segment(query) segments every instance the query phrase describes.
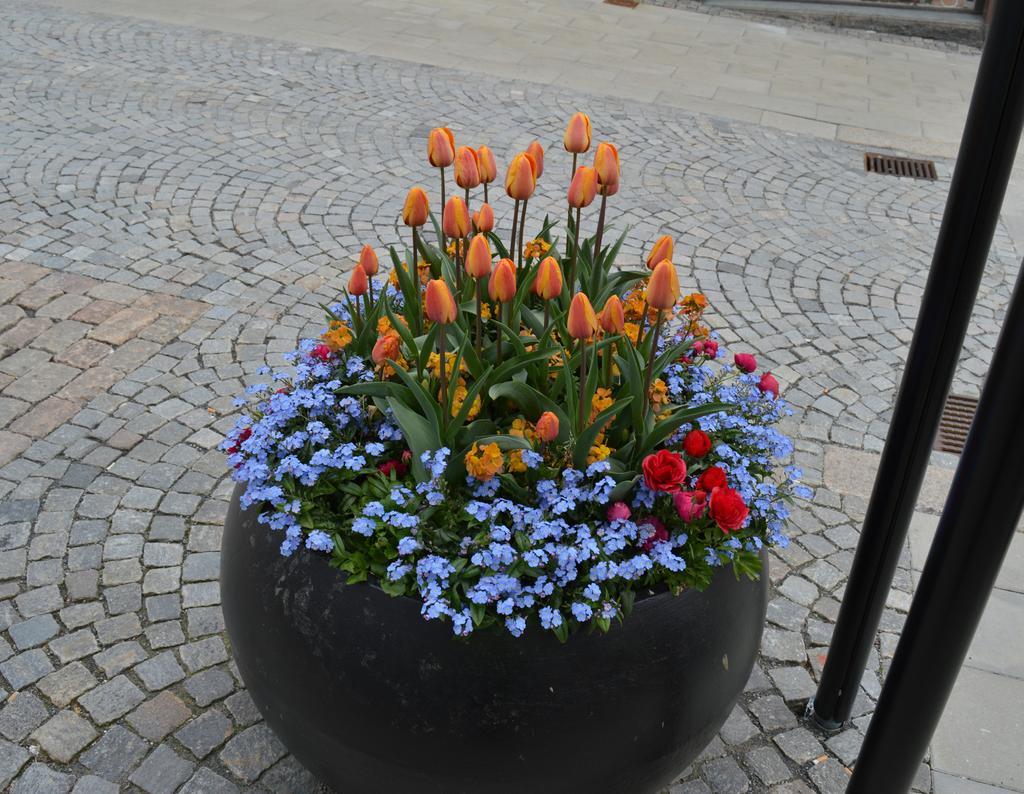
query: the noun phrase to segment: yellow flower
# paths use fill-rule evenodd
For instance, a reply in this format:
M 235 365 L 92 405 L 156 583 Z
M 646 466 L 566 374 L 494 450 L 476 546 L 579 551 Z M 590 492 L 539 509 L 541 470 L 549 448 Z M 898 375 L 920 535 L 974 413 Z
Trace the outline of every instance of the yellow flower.
M 508 471 L 512 473 L 521 473 L 527 470 L 527 465 L 523 462 L 522 457 L 523 450 L 519 449 L 516 449 L 509 452 L 508 459 Z
M 683 297 L 681 302 L 684 311 L 689 314 L 694 315 L 699 317 L 708 306 L 708 300 L 701 292 L 695 292 Z
M 603 432 L 596 437 L 594 445 L 590 448 L 587 459 L 587 465 L 603 460 L 610 456 L 612 449 L 603 442 L 606 440 Z
M 642 315 L 645 303 L 645 290 L 646 280 L 644 280 L 639 288 L 634 289 L 627 295 L 623 303 L 624 316 L 627 320 L 638 321 Z
M 454 257 L 457 249 L 460 256 L 464 255 L 465 251 L 465 244 L 464 240 L 458 240 L 452 239 L 447 246 L 447 252 L 450 257 Z
M 650 400 L 652 408 L 657 411 L 668 402 L 668 391 L 666 383 L 660 379 L 656 379 L 651 387 Z
M 322 341 L 329 347 L 332 352 L 336 352 L 344 348 L 352 341 L 353 337 L 351 330 L 344 322 L 336 320 L 331 320 L 328 329 L 321 337 Z
M 524 418 L 520 417 L 513 421 L 512 425 L 509 431 L 509 435 L 529 440 L 531 443 L 536 441 L 538 437 L 534 426 Z
M 486 301 L 481 304 L 481 319 L 487 320 L 492 317 L 492 313 L 491 304 Z
M 590 421 L 592 422 L 597 415 L 602 411 L 611 406 L 614 402 L 610 389 L 598 387 L 592 398 L 592 407 Z
M 459 383 L 456 387 L 453 397 L 453 402 L 451 412 L 451 416 L 456 416 L 463 406 L 465 400 L 468 395 L 468 390 L 463 379 L 460 379 Z M 467 416 L 471 420 L 477 417 L 482 407 L 481 397 L 478 394 L 474 399 Z
M 440 357 L 436 352 L 432 352 L 428 357 L 427 368 L 434 378 L 440 379 Z M 451 381 L 455 365 L 456 355 L 454 352 L 445 352 L 446 377 Z M 460 373 L 464 373 L 469 372 L 464 361 L 460 363 Z
M 523 248 L 523 254 L 524 258 L 539 258 L 545 256 L 551 247 L 550 243 L 540 238 L 536 238 L 527 242 Z
M 478 480 L 483 481 L 489 480 L 502 471 L 504 463 L 502 454 L 497 444 L 493 443 L 480 447 L 474 442 L 470 450 L 466 455 L 464 460 L 466 468 L 469 474 Z
M 639 329 L 639 324 L 634 322 L 626 322 L 624 328 L 624 334 L 636 345 L 638 341 Z

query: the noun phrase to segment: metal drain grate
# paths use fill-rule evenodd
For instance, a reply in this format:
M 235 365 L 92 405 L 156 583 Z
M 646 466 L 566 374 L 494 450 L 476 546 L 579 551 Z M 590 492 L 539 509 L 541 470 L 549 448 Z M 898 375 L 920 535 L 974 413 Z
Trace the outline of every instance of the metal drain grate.
M 950 394 L 947 398 L 942 414 L 938 433 L 933 447 L 937 450 L 957 454 L 962 453 L 978 404 L 977 398 L 962 395 Z
M 864 154 L 865 169 L 867 172 L 919 179 L 936 180 L 937 176 L 934 161 L 891 156 L 870 152 Z
M 635 8 L 638 4 L 638 0 L 604 0 L 605 4 L 629 8 Z

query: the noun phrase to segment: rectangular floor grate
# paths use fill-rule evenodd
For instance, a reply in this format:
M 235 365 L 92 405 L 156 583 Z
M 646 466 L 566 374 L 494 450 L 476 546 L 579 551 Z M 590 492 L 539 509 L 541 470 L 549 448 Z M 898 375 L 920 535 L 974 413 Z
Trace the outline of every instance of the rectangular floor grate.
M 937 174 L 934 161 L 884 155 L 879 153 L 867 152 L 864 156 L 865 169 L 867 172 L 919 179 L 936 180 Z
M 934 445 L 935 450 L 957 454 L 962 453 L 978 404 L 977 398 L 962 395 L 950 394 L 947 398 L 940 421 L 939 429 Z

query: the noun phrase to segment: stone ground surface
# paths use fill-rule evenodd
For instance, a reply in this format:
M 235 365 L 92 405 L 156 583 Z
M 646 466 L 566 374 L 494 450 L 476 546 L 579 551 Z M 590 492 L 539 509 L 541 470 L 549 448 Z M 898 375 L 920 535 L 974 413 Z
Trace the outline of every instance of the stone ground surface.
M 233 417 L 233 401 L 254 371 L 320 328 L 319 305 L 333 298 L 363 241 L 398 242 L 397 214 L 407 186 L 431 179 L 422 156 L 427 128 L 449 120 L 463 141 L 489 144 L 502 158 L 535 137 L 554 146 L 573 110 L 590 111 L 599 137 L 620 144 L 625 186 L 612 205 L 615 227 L 632 226 L 627 262 L 660 232 L 678 237 L 682 282 L 708 294 L 724 339 L 752 350 L 777 375 L 796 411 L 789 425 L 814 499 L 793 518 L 793 544 L 772 559 L 773 594 L 761 658 L 740 705 L 702 758 L 672 788 L 673 794 L 842 792 L 895 644 L 955 460 L 936 455 L 863 685 L 853 726 L 834 738 L 814 733 L 797 720 L 822 664 L 869 492 L 949 184 L 950 162 L 942 159 L 938 183 L 902 181 L 863 174 L 859 146 L 685 110 L 358 53 L 9 1 L 0 24 L 0 631 L 0 787 L 16 792 L 310 792 L 316 785 L 266 728 L 237 678 L 218 605 L 219 535 L 231 486 L 216 444 Z M 956 725 L 944 724 L 916 786 L 922 792 L 1024 790 L 1018 718 L 1004 705 L 1024 698 L 1024 650 L 1013 644 L 1024 591 L 1024 548 L 1016 544 L 950 706 Z M 999 228 L 954 390 L 977 394 L 1017 268 L 1012 240 Z M 569 159 L 552 146 L 533 221 L 558 210 Z

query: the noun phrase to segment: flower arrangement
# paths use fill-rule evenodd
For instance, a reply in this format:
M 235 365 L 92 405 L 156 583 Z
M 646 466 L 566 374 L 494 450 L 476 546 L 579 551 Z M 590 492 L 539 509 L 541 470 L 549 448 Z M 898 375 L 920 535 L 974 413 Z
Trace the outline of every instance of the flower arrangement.
M 248 388 L 247 410 L 223 444 L 237 481 L 246 483 L 241 506 L 260 505 L 259 521 L 281 536 L 281 553 L 288 556 L 301 547 L 329 554 L 351 584 L 369 579 L 391 595 L 420 597 L 423 617 L 447 619 L 458 636 L 498 624 L 518 637 L 532 623 L 564 639 L 582 625 L 606 631 L 629 612 L 636 597 L 656 589 L 705 588 L 717 567 L 730 564 L 737 576 L 757 577 L 763 544 L 784 545 L 788 502 L 801 491 L 798 470 L 780 464 L 792 451 L 790 441 L 773 426 L 787 412 L 772 374 L 757 374 L 754 356 L 739 352 L 731 361 L 703 320 L 708 301 L 699 292 L 681 296 L 669 235 L 654 242 L 641 269 L 617 269 L 614 264 L 625 236 L 605 245 L 607 204 L 619 191 L 620 159 L 613 144 L 597 144 L 592 165 L 576 165 L 591 146 L 591 120 L 579 112 L 567 124 L 563 145 L 572 156 L 563 244 L 547 216 L 535 237 L 526 236 L 527 210 L 544 169 L 544 151 L 537 141 L 509 161 L 503 188 L 514 205 L 508 242 L 497 232 L 488 187 L 498 176 L 493 153 L 456 144 L 451 130 L 438 127 L 428 135 L 428 161 L 440 171 L 440 224 L 422 187 L 411 188 L 401 214 L 411 245 L 401 255 L 392 247 L 390 274 L 382 275 L 374 248 L 365 245 L 339 302 L 330 306 L 321 338 L 304 341 L 289 358 L 293 368 Z M 584 209 L 599 205 L 593 235 L 584 235 Z M 460 190 L 446 198 L 448 168 Z M 436 246 L 422 233 L 431 224 Z

